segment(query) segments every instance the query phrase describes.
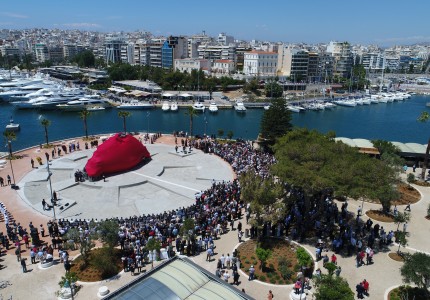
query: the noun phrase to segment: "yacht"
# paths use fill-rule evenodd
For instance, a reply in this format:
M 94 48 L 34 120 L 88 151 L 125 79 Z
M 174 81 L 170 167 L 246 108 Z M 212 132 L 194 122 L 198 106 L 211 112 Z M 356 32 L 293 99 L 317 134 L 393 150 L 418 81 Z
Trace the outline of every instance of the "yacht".
M 216 103 L 215 102 L 211 102 L 213 103 L 210 103 L 208 110 L 213 113 L 219 112 L 218 111 L 218 107 Z
M 84 110 L 88 107 L 96 106 L 101 107 L 107 107 L 111 104 L 107 101 L 108 100 L 93 98 L 84 97 L 77 100 L 73 100 L 68 102 L 65 104 L 61 104 L 57 105 L 57 108 L 64 111 L 80 111 Z
M 292 112 L 300 113 L 301 111 L 299 108 L 293 105 L 289 105 L 287 106 L 287 110 L 288 110 Z
M 170 110 L 174 112 L 178 111 L 178 104 L 175 102 L 173 102 L 170 107 Z
M 264 110 L 269 110 L 270 109 L 270 105 L 267 105 L 263 106 Z
M 163 112 L 164 110 L 165 112 L 170 111 L 170 105 L 167 101 L 163 103 L 161 108 Z
M 130 102 L 126 103 L 122 103 L 121 105 L 117 106 L 118 109 L 129 110 L 152 109 L 151 108 L 155 107 L 153 106 L 155 105 L 149 102 L 141 102 L 137 100 L 131 100 Z
M 98 111 L 105 110 L 105 107 L 99 106 L 90 106 L 85 109 L 88 111 Z
M 8 131 L 19 131 L 20 129 L 20 125 L 16 123 L 14 123 L 14 121 L 12 117 L 11 116 L 10 121 L 8 125 L 6 125 L 5 130 Z
M 331 102 L 326 102 L 323 104 L 325 107 L 325 109 L 331 109 L 336 107 L 336 104 L 335 104 Z
M 234 107 L 236 111 L 237 112 L 242 113 L 246 112 L 246 107 L 245 107 L 243 102 L 236 102 L 235 106 Z
M 33 109 L 35 108 L 34 104 L 45 101 L 47 101 L 52 97 L 46 96 L 41 96 L 29 100 L 27 101 L 21 101 L 11 102 L 12 105 L 19 109 Z
M 199 112 L 203 112 L 205 111 L 205 107 L 202 103 L 198 102 L 194 103 L 192 106 L 195 110 Z

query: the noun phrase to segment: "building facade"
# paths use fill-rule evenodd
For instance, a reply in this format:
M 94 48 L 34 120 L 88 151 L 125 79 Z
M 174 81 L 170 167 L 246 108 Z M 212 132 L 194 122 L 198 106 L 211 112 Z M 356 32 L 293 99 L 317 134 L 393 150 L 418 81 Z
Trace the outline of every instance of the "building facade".
M 210 69 L 210 63 L 209 61 L 205 59 L 191 58 L 187 58 L 183 59 L 175 59 L 174 62 L 174 69 L 175 71 L 186 72 L 190 74 L 193 70 L 206 70 Z
M 351 49 L 351 45 L 347 42 L 337 42 L 331 41 L 327 47 L 327 51 L 334 59 L 333 72 L 333 76 L 337 76 L 346 78 L 350 78 L 353 60 Z
M 234 71 L 235 73 L 235 65 L 233 61 L 231 60 L 215 60 L 212 66 L 211 73 L 215 74 L 216 75 L 228 75 L 233 73 Z
M 243 73 L 248 76 L 276 76 L 278 56 L 278 53 L 272 52 L 256 51 L 244 52 L 244 62 Z

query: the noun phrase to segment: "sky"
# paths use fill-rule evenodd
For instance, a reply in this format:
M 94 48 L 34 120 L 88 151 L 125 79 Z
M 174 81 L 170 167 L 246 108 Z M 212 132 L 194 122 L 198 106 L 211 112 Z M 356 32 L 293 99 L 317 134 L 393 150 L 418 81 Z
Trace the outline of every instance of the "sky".
M 190 35 L 205 32 L 213 37 L 224 31 L 236 39 L 294 43 L 326 43 L 332 40 L 364 44 L 376 44 L 381 46 L 406 45 L 430 41 L 430 1 L 426 0 L 312 0 L 291 1 L 285 0 L 268 0 L 264 1 L 248 0 L 219 0 L 215 1 L 177 0 L 152 1 L 148 0 L 88 0 L 84 1 L 48 0 L 39 1 L 29 0 L 3 0 L 0 11 L 0 28 L 7 29 L 42 28 L 76 29 L 108 32 L 145 30 L 157 35 Z

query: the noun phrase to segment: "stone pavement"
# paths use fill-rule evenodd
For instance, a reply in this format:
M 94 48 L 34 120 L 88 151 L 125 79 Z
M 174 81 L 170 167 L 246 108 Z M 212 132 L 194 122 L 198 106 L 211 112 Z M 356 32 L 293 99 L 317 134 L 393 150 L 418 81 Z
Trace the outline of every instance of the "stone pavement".
M 7 266 L 0 270 L 0 281 L 7 280 L 12 285 L 0 290 L 0 298 L 26 299 L 31 297 L 37 299 L 56 299 L 55 293 L 58 289 L 58 283 L 64 272 L 63 264 L 57 264 L 48 269 L 40 269 L 37 265 L 27 267 L 32 271 L 23 275 L 12 249 L 7 253 L 3 252 L 0 264 Z M 373 265 L 356 268 L 354 256 L 350 257 L 343 257 L 338 254 L 338 263 L 342 268 L 341 276 L 347 279 L 351 287 L 355 292 L 355 285 L 364 279 L 368 280 L 370 284 L 370 299 L 384 299 L 384 293 L 391 287 L 402 283 L 399 269 L 403 264 L 392 260 L 388 257 L 388 252 L 380 252 L 375 255 Z M 30 168 L 30 157 L 40 156 L 44 158 L 44 154 L 33 148 L 22 152 L 25 158 L 13 161 L 16 181 L 21 188 L 18 192 L 7 187 L 0 188 L 0 201 L 4 202 L 15 218 L 26 227 L 31 220 L 35 224 L 45 224 L 52 217 L 49 213 L 38 208 L 39 202 L 25 197 L 25 184 L 41 174 L 32 175 L 28 174 L 37 171 Z M 424 218 L 430 201 L 430 188 L 414 186 L 422 194 L 422 199 L 417 203 L 411 206 L 412 216 L 408 226 L 409 236 L 407 250 L 411 252 L 418 250 L 430 253 L 430 242 L 428 238 L 430 222 Z M 277 286 L 256 281 L 249 282 L 246 275 L 241 272 L 239 289 L 245 288 L 245 292 L 257 299 L 267 299 L 267 292 L 271 289 L 277 299 L 287 299 L 293 286 Z M 222 254 L 232 253 L 238 244 L 237 231 L 230 231 L 215 242 L 216 248 L 216 254 L 212 262 L 206 262 L 206 255 L 202 254 L 191 258 L 198 264 L 213 273 L 215 272 L 217 258 Z M 129 273 L 121 273 L 111 280 L 95 283 L 82 283 L 83 287 L 75 299 L 95 299 L 99 287 L 105 285 L 113 292 L 124 284 L 134 279 Z M 165 187 L 172 183 L 198 190 L 205 188 L 199 185 L 199 179 L 193 185 L 187 180 L 181 180 L 184 174 L 170 174 L 169 183 L 159 185 Z M 121 180 L 112 177 L 105 183 L 100 183 L 100 189 L 122 185 Z M 155 149 L 164 145 L 172 145 L 172 139 L 164 137 L 154 145 Z M 56 184 L 63 180 L 67 180 L 61 170 L 60 159 L 56 168 L 59 170 L 55 179 Z M 349 210 L 355 213 L 361 202 L 350 200 Z M 364 212 L 370 209 L 379 209 L 380 205 L 364 202 Z M 0 170 L 0 176 L 5 178 L 10 172 L 9 161 L 5 168 Z M 396 225 L 392 223 L 380 223 L 387 230 L 396 230 Z M 71 202 L 73 193 L 68 193 L 60 191 L 60 195 Z M 220 159 L 210 168 L 223 168 L 224 162 Z M 193 172 L 193 177 L 197 178 L 202 175 L 197 167 Z M 315 250 L 313 245 L 302 245 L 313 254 Z M 28 252 L 24 252 L 22 256 L 26 258 L 29 265 Z M 0 230 L 5 232 L 4 223 L 0 222 Z M 202 177 L 206 182 L 214 175 Z M 140 179 L 139 170 L 135 170 L 136 177 Z M 397 251 L 397 246 L 393 245 L 390 250 Z M 58 161 L 54 160 L 51 166 L 55 167 Z M 140 174 L 147 175 L 150 170 L 146 170 Z M 160 174 L 156 172 L 150 176 L 159 179 L 155 175 Z M 311 293 L 315 289 L 311 289 L 308 299 L 312 299 Z M 243 219 L 244 229 L 248 228 Z M 72 168 L 80 168 L 79 163 Z M 398 205 L 399 211 L 403 209 Z M 403 179 L 407 174 L 402 174 Z M 368 220 L 364 215 L 363 220 Z M 331 250 L 328 255 L 332 254 Z

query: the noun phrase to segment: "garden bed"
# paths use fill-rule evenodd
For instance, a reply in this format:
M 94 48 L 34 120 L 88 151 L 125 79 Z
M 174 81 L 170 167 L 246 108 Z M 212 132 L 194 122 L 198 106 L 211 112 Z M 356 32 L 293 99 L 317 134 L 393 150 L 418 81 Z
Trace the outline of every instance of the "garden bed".
M 404 258 L 396 252 L 390 252 L 388 255 L 391 259 L 399 262 L 404 262 Z
M 260 281 L 275 284 L 291 284 L 295 282 L 296 276 L 300 269 L 296 256 L 296 253 L 298 246 L 287 241 L 278 239 L 267 239 L 263 241 L 261 246 L 266 249 L 270 249 L 272 253 L 271 257 L 267 260 L 265 269 L 261 271 L 261 266 L 256 254 L 257 244 L 257 240 L 249 240 L 238 247 L 238 250 L 241 262 L 241 269 L 248 274 L 248 270 L 252 264 L 255 269 L 255 278 Z M 279 257 L 284 257 L 287 261 L 287 271 L 288 275 L 287 278 L 283 278 L 281 273 L 279 270 Z
M 404 286 L 400 286 L 390 291 L 389 294 L 388 299 L 391 300 L 428 300 L 428 298 L 426 295 L 424 290 L 416 287 Z M 404 296 L 407 295 L 407 297 Z
M 381 211 L 382 210 L 370 210 L 366 212 L 366 214 L 368 217 L 373 219 L 377 221 L 384 222 L 394 222 L 394 216 Z
M 94 282 L 103 280 L 111 277 L 117 274 L 122 270 L 121 253 L 120 249 L 114 249 L 114 258 L 111 262 L 114 266 L 111 273 L 104 274 L 95 266 L 94 259 L 96 257 L 103 255 L 103 248 L 98 248 L 91 251 L 89 263 L 87 267 L 81 270 L 81 266 L 83 266 L 82 256 L 80 256 L 74 260 L 72 262 L 71 272 L 77 273 L 78 280 L 86 282 Z
M 415 188 L 407 184 L 403 183 L 399 183 L 397 186 L 397 189 L 400 195 L 400 198 L 392 202 L 392 205 L 403 205 L 412 204 L 417 202 L 421 199 L 421 195 L 420 194 Z

